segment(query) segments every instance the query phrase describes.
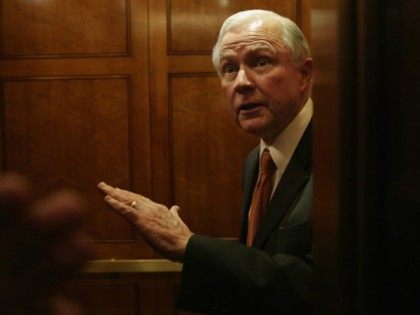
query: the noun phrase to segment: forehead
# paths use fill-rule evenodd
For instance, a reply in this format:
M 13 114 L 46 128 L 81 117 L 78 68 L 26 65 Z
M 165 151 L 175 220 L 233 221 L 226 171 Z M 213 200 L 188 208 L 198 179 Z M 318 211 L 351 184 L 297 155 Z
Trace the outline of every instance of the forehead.
M 254 22 L 247 25 L 243 25 L 237 26 L 229 30 L 223 37 L 220 43 L 220 54 L 222 58 L 226 55 L 234 54 L 241 51 L 268 50 L 272 51 L 274 54 L 284 49 L 285 47 L 280 38 L 279 32 L 268 25 L 258 24 Z

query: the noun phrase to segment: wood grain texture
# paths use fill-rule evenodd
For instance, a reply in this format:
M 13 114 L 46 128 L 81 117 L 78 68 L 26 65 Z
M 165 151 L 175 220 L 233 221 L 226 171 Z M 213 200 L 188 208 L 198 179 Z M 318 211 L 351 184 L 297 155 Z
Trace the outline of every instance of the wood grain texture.
M 121 187 L 129 188 L 131 175 L 130 166 L 130 138 L 128 90 L 129 86 L 128 78 L 69 78 L 65 79 L 42 79 L 6 81 L 4 85 L 4 117 L 5 145 L 4 156 L 6 169 L 24 173 L 37 183 L 37 189 L 42 190 L 68 184 L 82 191 L 90 201 L 89 222 L 89 231 L 96 240 L 104 240 L 135 241 L 132 232 L 120 218 L 105 208 L 96 188 L 96 184 L 102 179 Z M 111 226 L 108 222 L 114 222 Z
M 148 40 L 147 13 L 147 1 L 132 1 L 124 0 L 100 2 L 92 1 L 13 1 L 1 0 L 2 34 L 0 67 L 2 119 L 1 124 L 2 136 L 2 169 L 16 169 L 29 175 L 41 190 L 64 183 L 76 186 L 89 202 L 89 218 L 87 225 L 93 240 L 98 259 L 115 258 L 150 258 L 154 255 L 150 247 L 134 233 L 130 225 L 106 207 L 96 189 L 98 180 L 106 180 L 112 184 L 125 187 L 149 196 L 151 192 L 151 159 L 150 155 L 148 61 L 147 46 Z M 41 23 L 45 31 L 38 31 Z
M 342 197 L 346 194 L 346 188 L 343 184 L 343 157 L 344 147 L 348 146 L 342 132 L 344 124 L 341 118 L 343 114 L 342 97 L 344 77 L 340 75 L 340 45 L 339 32 L 345 32 L 339 26 L 341 15 L 339 6 L 335 1 L 302 0 L 302 21 L 303 29 L 311 40 L 315 69 L 315 73 L 313 87 L 314 113 L 314 191 L 313 250 L 316 256 L 315 273 L 315 306 L 318 314 L 341 314 L 342 292 L 339 284 L 342 280 L 340 270 L 340 259 L 342 259 L 341 246 L 343 231 L 340 221 L 342 214 L 343 201 Z
M 118 274 L 108 274 L 104 275 L 81 275 L 71 281 L 62 287 L 61 290 L 65 296 L 78 302 L 83 308 L 85 314 L 111 315 L 122 314 L 127 315 L 134 314 L 157 314 L 156 309 L 155 276 L 152 274 L 126 274 L 122 275 Z
M 181 207 L 183 216 L 194 232 L 220 237 L 238 237 L 241 219 L 242 181 L 243 162 L 247 154 L 259 141 L 252 136 L 245 134 L 240 128 L 233 123 L 233 119 L 221 95 L 219 79 L 216 75 L 192 75 L 190 76 L 172 76 L 170 81 L 171 101 L 171 114 L 173 173 L 174 202 Z
M 129 38 L 129 6 L 127 0 L 98 1 L 88 0 L 59 0 L 39 1 L 17 0 L 1 0 L 2 32 L 2 56 L 13 56 L 74 55 L 107 54 L 116 55 L 126 55 L 130 52 L 128 42 Z
M 286 0 L 282 1 L 272 0 L 267 0 L 263 1 L 259 0 L 236 1 L 222 0 L 193 1 L 183 0 L 169 0 L 168 22 L 169 40 L 168 46 L 170 54 L 207 54 L 211 51 L 216 40 L 220 26 L 227 17 L 235 12 L 250 9 L 264 9 L 271 10 L 286 16 L 296 21 L 297 16 L 297 0 Z
M 179 293 L 180 285 L 180 274 L 170 273 L 165 274 L 161 273 L 156 275 L 156 297 L 159 302 L 157 305 L 157 314 L 165 314 L 170 315 L 174 314 L 181 315 L 199 315 L 199 313 L 185 311 L 179 310 L 174 310 L 174 305 L 176 305 L 177 297 Z

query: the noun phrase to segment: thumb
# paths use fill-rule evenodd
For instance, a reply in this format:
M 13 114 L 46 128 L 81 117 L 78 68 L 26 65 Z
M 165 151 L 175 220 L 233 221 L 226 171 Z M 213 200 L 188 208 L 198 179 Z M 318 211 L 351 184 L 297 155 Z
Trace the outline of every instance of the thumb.
M 178 213 L 180 209 L 180 207 L 176 205 L 175 205 L 171 207 L 169 211 L 170 211 L 171 215 L 172 214 L 176 217 L 180 219 L 179 213 Z

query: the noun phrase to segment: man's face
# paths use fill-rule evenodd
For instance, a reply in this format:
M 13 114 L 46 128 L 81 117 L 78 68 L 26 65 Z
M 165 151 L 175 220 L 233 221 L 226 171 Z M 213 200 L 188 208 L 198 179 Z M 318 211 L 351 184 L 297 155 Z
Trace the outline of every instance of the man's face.
M 279 36 L 267 22 L 261 21 L 255 21 L 232 29 L 223 37 L 220 47 L 221 56 L 218 70 L 221 78 L 221 86 L 224 96 L 228 102 L 235 120 L 243 130 L 264 139 L 267 143 L 271 143 L 276 137 L 291 121 L 299 112 L 306 100 L 305 91 L 309 90 L 312 62 L 309 58 L 301 66 L 297 66 L 292 62 L 290 51 L 279 41 Z

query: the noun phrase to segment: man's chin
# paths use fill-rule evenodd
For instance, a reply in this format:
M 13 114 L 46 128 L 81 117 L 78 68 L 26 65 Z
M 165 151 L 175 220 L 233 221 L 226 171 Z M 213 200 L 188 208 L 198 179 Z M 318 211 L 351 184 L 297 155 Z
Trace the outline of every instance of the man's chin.
M 274 121 L 270 121 L 258 119 L 248 119 L 246 120 L 239 120 L 239 125 L 243 131 L 253 135 L 264 140 L 267 144 L 272 142 L 277 136 L 282 129 L 276 128 Z
M 252 122 L 248 120 L 244 121 L 240 121 L 239 124 L 240 128 L 247 133 L 253 134 L 255 136 L 259 137 L 263 134 L 264 126 L 259 123 Z

